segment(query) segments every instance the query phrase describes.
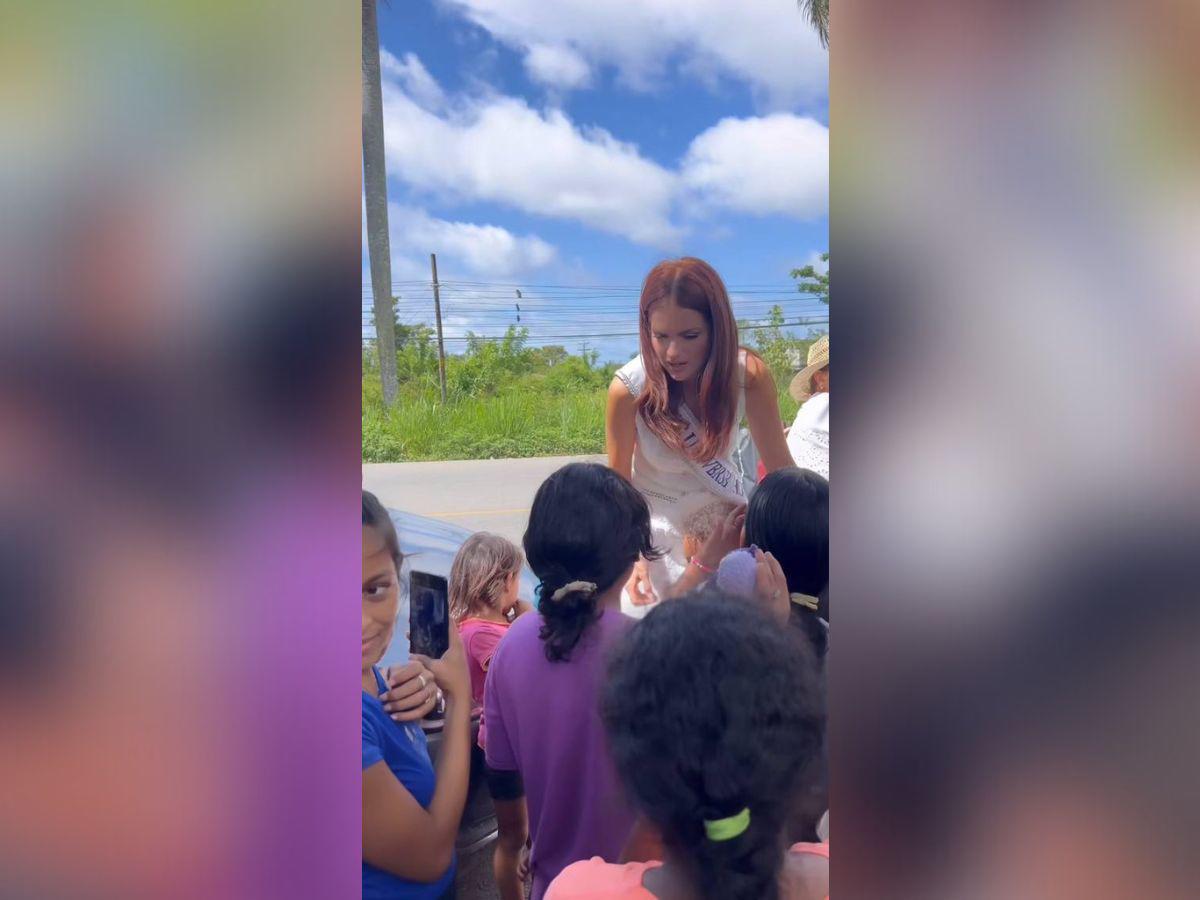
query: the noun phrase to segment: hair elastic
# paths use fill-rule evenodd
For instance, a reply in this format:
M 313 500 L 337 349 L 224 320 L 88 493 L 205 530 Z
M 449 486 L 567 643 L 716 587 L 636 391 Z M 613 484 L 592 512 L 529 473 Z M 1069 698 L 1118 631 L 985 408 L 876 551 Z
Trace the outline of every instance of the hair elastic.
M 717 820 L 704 820 L 704 825 L 707 837 L 710 841 L 719 842 L 730 840 L 742 835 L 749 827 L 751 819 L 749 808 L 744 808 L 740 812 L 732 816 Z
M 567 584 L 555 591 L 551 596 L 551 600 L 555 602 L 559 601 L 569 593 L 579 591 L 594 594 L 597 589 L 597 585 L 593 583 L 581 581 L 575 581 Z
M 815 611 L 819 610 L 819 598 L 810 595 L 799 593 L 791 593 L 790 598 L 791 602 L 802 607 Z

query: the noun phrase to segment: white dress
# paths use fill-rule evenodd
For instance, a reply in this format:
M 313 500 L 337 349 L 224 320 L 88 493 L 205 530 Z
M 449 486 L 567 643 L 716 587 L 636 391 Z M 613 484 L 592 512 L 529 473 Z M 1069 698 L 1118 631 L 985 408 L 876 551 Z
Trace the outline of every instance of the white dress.
M 701 467 L 668 447 L 647 426 L 639 413 L 636 417 L 636 439 L 632 465 L 632 483 L 643 495 L 649 504 L 655 546 L 668 552 L 664 558 L 649 565 L 649 573 L 652 586 L 659 597 L 682 574 L 687 564 L 683 548 L 683 524 L 692 512 L 716 500 L 732 503 L 745 503 L 742 474 L 726 459 L 745 411 L 745 355 L 743 351 L 739 356 L 737 380 L 738 408 L 727 441 L 726 451 L 717 459 Z M 646 377 L 640 354 L 616 373 L 634 398 L 638 398 L 645 387 Z M 652 606 L 633 606 L 625 594 L 622 600 L 622 611 L 640 619 Z
M 796 466 L 814 471 L 828 479 L 829 473 L 829 392 L 822 392 L 814 395 L 801 406 L 787 437 L 787 445 Z

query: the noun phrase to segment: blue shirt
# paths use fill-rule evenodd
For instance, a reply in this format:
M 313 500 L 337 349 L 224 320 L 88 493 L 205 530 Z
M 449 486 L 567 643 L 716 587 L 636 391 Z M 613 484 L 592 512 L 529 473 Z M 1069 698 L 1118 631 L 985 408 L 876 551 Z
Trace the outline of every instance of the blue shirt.
M 418 723 L 397 723 L 391 719 L 377 696 L 370 695 L 364 691 L 362 695 L 362 766 L 364 771 L 382 760 L 422 807 L 428 809 L 435 791 L 435 772 L 429 755 L 425 736 Z M 364 860 L 362 866 L 362 900 L 438 900 L 451 888 L 455 874 L 454 861 L 438 882 L 431 884 L 408 881 L 370 865 Z M 375 669 L 375 678 L 381 692 L 386 688 L 379 671 Z

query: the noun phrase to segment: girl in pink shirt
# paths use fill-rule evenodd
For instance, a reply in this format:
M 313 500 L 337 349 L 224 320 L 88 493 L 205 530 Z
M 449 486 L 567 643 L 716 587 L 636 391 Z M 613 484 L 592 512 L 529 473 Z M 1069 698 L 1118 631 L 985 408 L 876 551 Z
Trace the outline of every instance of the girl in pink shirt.
M 625 638 L 611 658 L 601 697 L 602 716 L 614 764 L 643 823 L 640 831 L 656 830 L 662 841 L 650 861 L 617 865 L 595 858 L 570 865 L 550 884 L 544 900 L 821 900 L 828 897 L 828 844 L 787 846 L 788 826 L 806 769 L 820 749 L 824 724 L 813 648 L 750 604 L 711 587 L 654 608 Z M 655 843 L 642 840 L 642 850 Z
M 449 582 L 450 615 L 457 624 L 466 654 L 472 689 L 472 703 L 475 710 L 482 709 L 486 675 L 496 648 L 514 619 L 531 608 L 530 604 L 519 599 L 518 592 L 523 556 L 519 548 L 502 536 L 480 531 L 466 540 L 459 550 L 452 564 Z M 486 725 L 481 719 L 478 742 L 480 748 L 485 747 Z

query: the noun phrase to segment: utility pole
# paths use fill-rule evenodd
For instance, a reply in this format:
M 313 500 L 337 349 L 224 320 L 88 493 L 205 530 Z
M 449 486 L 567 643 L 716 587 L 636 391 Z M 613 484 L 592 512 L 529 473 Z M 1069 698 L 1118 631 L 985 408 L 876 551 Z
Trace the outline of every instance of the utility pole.
M 388 228 L 386 171 L 382 111 L 380 62 L 376 0 L 362 0 L 362 117 L 363 181 L 373 300 L 374 323 L 384 404 L 389 407 L 395 403 L 398 387 Z
M 447 398 L 445 358 L 440 301 L 440 290 L 437 272 L 436 254 L 431 253 L 431 264 L 438 346 L 439 366 L 439 376 L 442 405 L 446 404 Z

